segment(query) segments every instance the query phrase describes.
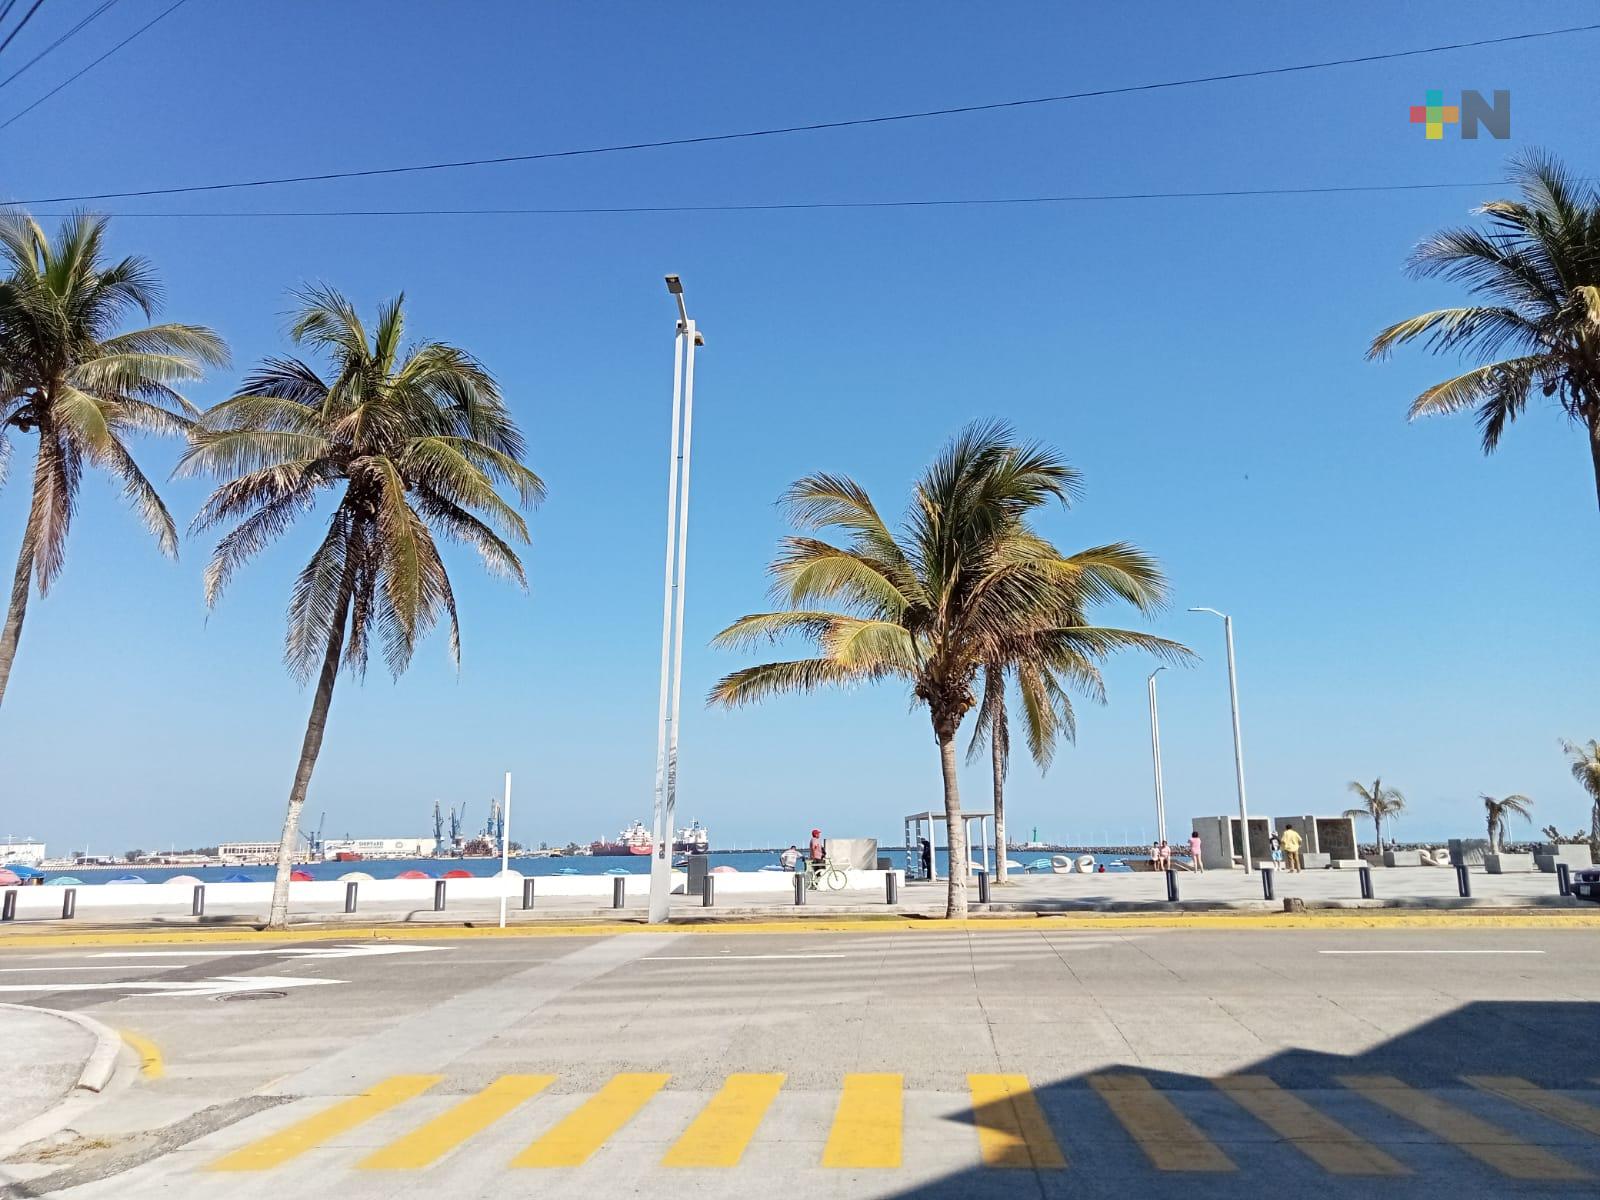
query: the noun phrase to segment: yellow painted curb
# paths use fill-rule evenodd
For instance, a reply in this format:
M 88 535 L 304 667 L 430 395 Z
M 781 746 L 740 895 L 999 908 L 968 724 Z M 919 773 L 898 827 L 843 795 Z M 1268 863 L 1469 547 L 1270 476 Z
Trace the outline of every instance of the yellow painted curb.
M 140 1059 L 142 1077 L 149 1079 L 158 1079 L 164 1076 L 164 1062 L 159 1047 L 147 1038 L 124 1029 L 118 1031 L 123 1041 L 137 1053 Z
M 674 922 L 667 926 L 651 926 L 641 921 L 615 924 L 553 923 L 508 926 L 406 925 L 299 928 L 276 931 L 247 928 L 94 930 L 62 934 L 9 933 L 0 937 L 0 951 L 116 945 L 330 941 L 572 937 L 578 938 L 666 932 L 698 934 L 941 933 L 956 932 L 1156 929 L 1261 931 L 1311 929 L 1520 929 L 1600 931 L 1600 910 L 1530 913 L 1478 913 L 1456 910 L 1416 912 L 1357 910 L 1323 910 L 1304 914 L 1248 913 L 1062 914 L 985 917 L 957 921 L 870 916 L 769 921 Z

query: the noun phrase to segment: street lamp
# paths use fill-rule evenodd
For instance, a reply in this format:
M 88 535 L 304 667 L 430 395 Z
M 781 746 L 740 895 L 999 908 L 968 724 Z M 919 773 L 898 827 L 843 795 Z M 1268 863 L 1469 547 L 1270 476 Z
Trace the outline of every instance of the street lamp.
M 1165 814 L 1156 683 L 1156 675 L 1167 668 L 1159 666 L 1147 678 L 1151 733 L 1158 842 L 1166 840 Z
M 687 539 L 695 348 L 705 342 L 687 312 L 681 280 L 676 274 L 664 277 L 668 292 L 675 298 L 678 310 L 674 353 L 673 404 L 665 560 L 657 754 L 653 818 L 653 837 L 648 922 L 665 923 L 669 916 L 681 690 L 682 630 Z
M 1224 625 L 1226 645 L 1236 771 L 1236 778 L 1239 806 L 1243 868 L 1247 874 L 1251 872 L 1252 866 L 1242 749 L 1233 634 L 1231 616 L 1209 607 L 1189 608 L 1189 612 L 1208 613 L 1222 618 Z

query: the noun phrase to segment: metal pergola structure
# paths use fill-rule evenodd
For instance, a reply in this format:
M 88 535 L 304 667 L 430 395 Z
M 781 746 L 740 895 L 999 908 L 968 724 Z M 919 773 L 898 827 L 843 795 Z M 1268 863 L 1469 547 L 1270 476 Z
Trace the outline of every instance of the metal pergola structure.
M 946 813 L 942 810 L 909 814 L 904 819 L 904 828 L 907 878 L 920 878 L 920 840 L 925 834 L 930 844 L 930 879 L 935 881 L 939 878 L 937 870 L 938 831 L 946 826 Z M 992 873 L 990 850 L 992 844 L 991 831 L 992 812 L 964 812 L 960 815 L 967 834 L 969 869 L 972 863 L 978 864 L 986 874 Z M 979 834 L 977 840 L 972 837 L 972 824 L 978 822 Z M 973 858 L 974 848 L 981 849 L 982 859 Z M 957 867 L 952 862 L 951 871 Z

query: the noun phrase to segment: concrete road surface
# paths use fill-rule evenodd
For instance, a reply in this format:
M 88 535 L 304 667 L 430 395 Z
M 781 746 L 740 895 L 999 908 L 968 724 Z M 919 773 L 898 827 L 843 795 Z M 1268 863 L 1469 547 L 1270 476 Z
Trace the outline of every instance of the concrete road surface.
M 529 1193 L 596 1200 L 617 1196 L 1009 1197 L 1117 1195 L 1387 1197 L 1589 1196 L 1600 1186 L 1600 931 L 1467 928 L 1354 930 L 1017 929 L 835 933 L 632 933 L 613 936 L 165 945 L 110 943 L 60 951 L 11 946 L 0 957 L 0 1000 L 82 1010 L 126 1034 L 142 1073 L 76 1124 L 76 1134 L 0 1165 L 11 1195 L 242 1200 L 335 1194 L 346 1200 Z

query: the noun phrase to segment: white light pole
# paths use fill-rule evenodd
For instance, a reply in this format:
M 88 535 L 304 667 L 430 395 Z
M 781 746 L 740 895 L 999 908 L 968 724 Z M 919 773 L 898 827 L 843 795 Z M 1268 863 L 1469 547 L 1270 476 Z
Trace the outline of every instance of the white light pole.
M 1243 763 L 1234 646 L 1231 617 L 1212 608 L 1200 607 L 1188 611 L 1208 613 L 1222 618 L 1225 632 L 1236 771 L 1236 777 L 1241 827 L 1241 844 L 1244 871 L 1248 874 L 1252 869 L 1244 769 Z
M 501 834 L 501 859 L 499 928 L 505 928 L 507 917 L 507 898 L 506 889 L 509 885 L 508 870 L 508 856 L 511 826 L 511 772 L 506 772 L 505 776 Z
M 1157 841 L 1166 841 L 1165 813 L 1157 698 L 1156 675 L 1167 668 L 1160 666 L 1148 676 L 1147 682 L 1150 718 L 1157 828 Z
M 657 754 L 648 922 L 663 923 L 669 919 L 680 703 L 684 578 L 686 561 L 695 350 L 704 341 L 686 310 L 681 281 L 677 275 L 666 275 L 666 284 L 678 307 L 674 358 L 672 435 L 667 520 Z

